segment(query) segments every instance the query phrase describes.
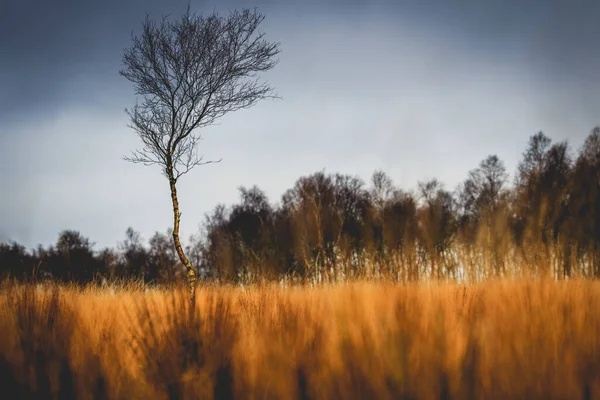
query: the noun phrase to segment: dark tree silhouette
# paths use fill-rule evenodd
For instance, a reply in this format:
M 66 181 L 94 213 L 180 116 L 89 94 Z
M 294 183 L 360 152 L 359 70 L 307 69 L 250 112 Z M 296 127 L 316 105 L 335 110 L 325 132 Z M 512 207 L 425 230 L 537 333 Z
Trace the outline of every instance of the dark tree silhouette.
M 569 216 L 567 223 L 568 233 L 567 237 L 571 239 L 569 249 L 574 249 L 573 259 L 584 264 L 584 275 L 600 278 L 600 127 L 596 127 L 586 139 L 574 167 L 573 176 L 570 183 Z M 570 273 L 570 263 L 568 267 Z
M 457 199 L 459 209 L 458 222 L 464 244 L 472 244 L 479 241 L 479 248 L 484 252 L 482 266 L 485 273 L 491 272 L 488 263 L 492 262 L 495 275 L 502 273 L 504 265 L 501 254 L 506 236 L 506 227 L 500 223 L 506 220 L 505 209 L 507 192 L 505 187 L 508 177 L 504 164 L 496 155 L 490 155 L 480 163 L 479 168 L 470 171 L 468 177 L 459 189 Z M 480 271 L 470 271 L 476 273 Z
M 126 239 L 118 245 L 121 253 L 121 262 L 119 274 L 126 277 L 138 280 L 140 279 L 146 281 L 148 277 L 147 272 L 149 261 L 149 255 L 143 243 L 140 233 L 129 227 L 126 231 Z
M 7 278 L 24 279 L 35 278 L 36 266 L 36 261 L 34 257 L 27 253 L 25 247 L 15 242 L 8 243 L 0 243 L 0 279 Z
M 335 207 L 335 192 L 333 178 L 322 172 L 318 172 L 310 176 L 299 178 L 294 187 L 284 194 L 283 199 L 284 206 L 288 209 L 292 216 L 294 235 L 294 245 L 295 257 L 301 265 L 304 275 L 310 274 L 317 281 L 321 281 L 323 277 L 323 272 L 333 266 L 328 263 L 329 259 L 326 255 L 327 249 L 331 247 L 334 240 L 338 238 L 341 225 Z
M 500 197 L 508 178 L 504 164 L 496 155 L 491 155 L 481 162 L 479 168 L 471 171 L 467 180 L 464 182 L 462 190 L 459 196 L 463 212 L 467 216 L 479 220 L 482 213 L 491 213 L 500 199 Z
M 371 180 L 372 187 L 370 191 L 371 197 L 374 203 L 379 210 L 382 210 L 384 207 L 386 202 L 392 198 L 394 194 L 393 182 L 389 176 L 384 172 L 380 170 L 378 170 L 373 173 Z
M 384 252 L 388 250 L 389 256 L 384 262 L 393 264 L 396 270 L 396 276 L 398 277 L 400 268 L 404 267 L 403 280 L 418 280 L 419 276 L 419 271 L 416 256 L 416 245 L 418 234 L 417 203 L 414 197 L 407 193 L 400 191 L 395 191 L 394 196 L 386 204 L 382 212 L 381 222 L 382 226 L 381 246 Z
M 343 255 L 346 263 L 356 255 L 360 258 L 364 250 L 373 243 L 370 228 L 372 224 L 373 208 L 370 196 L 366 189 L 363 181 L 359 178 L 348 175 L 336 174 L 334 178 L 334 204 L 336 220 L 337 235 L 326 249 L 329 265 L 333 266 L 334 271 L 338 272 L 339 255 Z M 355 265 L 352 269 L 357 269 Z
M 266 277 L 268 273 L 264 267 L 272 260 L 272 239 L 273 211 L 264 192 L 255 186 L 249 189 L 242 187 L 240 189 L 241 204 L 234 206 L 229 217 L 228 230 L 230 237 L 238 250 L 234 260 L 239 267 L 242 276 Z
M 119 255 L 117 251 L 113 249 L 109 248 L 104 248 L 98 253 L 96 257 L 99 265 L 101 269 L 104 273 L 101 279 L 102 283 L 108 283 L 108 279 L 112 280 L 117 277 L 117 272 L 119 268 Z
M 429 258 L 431 267 L 429 276 L 439 279 L 443 274 L 450 275 L 454 266 L 449 257 L 449 251 L 455 237 L 454 234 L 457 228 L 454 207 L 454 200 L 451 194 L 443 189 L 443 185 L 438 180 L 434 179 L 429 181 L 419 183 L 419 190 L 424 203 L 418 212 L 419 214 L 419 227 L 420 239 L 424 252 L 424 258 Z
M 80 283 L 85 283 L 93 280 L 99 266 L 92 249 L 93 245 L 88 238 L 81 235 L 78 231 L 70 230 L 65 230 L 60 233 L 55 247 L 50 247 L 43 257 L 45 261 L 42 265 L 43 269 L 50 273 L 52 277 L 60 281 L 66 282 L 70 281 Z
M 182 267 L 178 261 L 178 256 L 172 244 L 172 233 L 169 229 L 166 235 L 157 231 L 149 240 L 149 260 L 145 276 L 147 280 L 156 282 L 171 283 L 175 281 L 180 275 L 178 269 Z M 190 254 L 189 249 L 186 253 Z
M 567 143 L 563 142 L 552 145 L 550 139 L 540 132 L 530 138 L 528 147 L 518 168 L 515 191 L 516 202 L 515 207 L 518 215 L 517 226 L 517 235 L 524 259 L 539 274 L 556 274 L 559 260 L 558 248 L 559 234 L 568 219 L 568 212 L 569 192 L 568 183 L 571 175 L 572 163 L 569 155 Z M 569 266 L 562 266 L 568 270 Z
M 196 166 L 211 163 L 198 154 L 198 136 L 196 129 L 210 125 L 229 112 L 250 107 L 262 99 L 273 97 L 273 89 L 267 84 L 259 81 L 256 73 L 267 71 L 276 66 L 279 44 L 267 42 L 257 30 L 264 17 L 255 10 L 235 11 L 225 18 L 215 13 L 208 16 L 192 14 L 189 7 L 179 21 L 170 21 L 165 17 L 159 25 L 146 18 L 141 35 L 132 37 L 133 45 L 124 52 L 123 61 L 125 68 L 119 73 L 135 84 L 135 93 L 142 97 L 142 102 L 127 112 L 131 120 L 131 126 L 140 137 L 144 145 L 143 149 L 134 152 L 127 160 L 147 165 L 158 164 L 169 181 L 174 217 L 173 240 L 180 260 L 187 270 L 189 281 L 191 305 L 195 304 L 196 271 L 182 249 L 179 237 L 180 212 L 176 184 L 179 178 Z
M 516 179 L 517 186 L 522 185 L 527 181 L 537 174 L 540 174 L 543 168 L 545 157 L 551 143 L 551 139 L 547 137 L 544 133 L 540 131 L 535 135 L 531 136 L 529 140 L 528 147 L 523 154 L 523 159 L 518 166 L 518 172 Z

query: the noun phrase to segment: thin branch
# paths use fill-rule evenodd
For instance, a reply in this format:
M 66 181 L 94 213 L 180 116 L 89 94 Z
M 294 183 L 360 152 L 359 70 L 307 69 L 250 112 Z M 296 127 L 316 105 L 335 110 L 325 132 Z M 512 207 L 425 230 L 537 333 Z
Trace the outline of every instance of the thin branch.
M 270 70 L 278 63 L 279 43 L 268 42 L 258 28 L 264 17 L 255 10 L 232 11 L 226 16 L 220 16 L 215 12 L 207 16 L 191 13 L 190 6 L 179 20 L 172 21 L 166 16 L 159 23 L 152 22 L 147 14 L 140 36 L 132 36 L 133 45 L 125 50 L 123 58 L 124 68 L 119 73 L 135 85 L 135 93 L 142 98 L 131 110 L 126 110 L 130 118 L 130 126 L 142 140 L 143 148 L 134 152 L 124 160 L 145 165 L 161 165 L 166 173 L 173 172 L 177 178 L 185 174 L 195 167 L 222 161 L 205 161 L 197 155 L 200 136 L 196 134 L 196 129 L 214 124 L 227 113 L 250 107 L 264 99 L 280 99 L 269 84 L 258 79 L 257 73 Z

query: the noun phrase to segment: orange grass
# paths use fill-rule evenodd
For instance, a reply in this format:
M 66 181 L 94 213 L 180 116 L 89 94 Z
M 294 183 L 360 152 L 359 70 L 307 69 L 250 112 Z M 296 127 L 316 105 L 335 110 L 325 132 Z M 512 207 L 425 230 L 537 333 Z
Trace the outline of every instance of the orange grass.
M 453 284 L 400 286 L 382 283 L 361 283 L 313 288 L 267 286 L 251 288 L 199 287 L 196 318 L 189 319 L 184 289 L 165 291 L 79 289 L 64 287 L 43 288 L 5 284 L 0 291 L 0 394 L 16 393 L 9 398 L 157 399 L 231 398 L 254 399 L 600 399 L 600 282 L 505 281 L 465 287 Z

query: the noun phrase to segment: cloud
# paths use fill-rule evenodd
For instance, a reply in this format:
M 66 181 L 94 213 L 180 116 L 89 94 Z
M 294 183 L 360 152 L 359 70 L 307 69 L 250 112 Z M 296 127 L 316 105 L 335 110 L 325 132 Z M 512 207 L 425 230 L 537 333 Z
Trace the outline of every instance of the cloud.
M 542 129 L 555 140 L 569 139 L 577 145 L 598 122 L 600 84 L 590 78 L 592 69 L 599 70 L 598 53 L 590 39 L 598 28 L 578 27 L 578 21 L 589 21 L 595 12 L 544 2 L 555 7 L 526 6 L 517 14 L 516 1 L 503 2 L 507 9 L 478 3 L 404 2 L 402 6 L 354 3 L 334 10 L 288 3 L 262 4 L 266 17 L 264 29 L 270 39 L 282 42 L 281 63 L 267 76 L 284 100 L 262 102 L 254 108 L 226 116 L 218 125 L 204 130 L 200 149 L 208 159 L 224 158 L 222 163 L 199 168 L 180 180 L 183 238 L 195 232 L 205 213 L 219 203 L 230 204 L 238 199 L 237 187 L 258 184 L 274 201 L 301 176 L 321 170 L 357 174 L 367 181 L 374 169 L 385 169 L 402 188 L 413 188 L 418 180 L 437 177 L 451 189 L 488 154 L 495 153 L 510 167 L 515 167 L 529 136 Z M 0 232 L 29 246 L 54 242 L 60 229 L 79 229 L 100 247 L 114 245 L 131 225 L 148 239 L 155 230 L 165 230 L 172 222 L 168 187 L 158 168 L 128 164 L 120 158 L 140 145 L 122 110 L 134 103 L 133 87 L 118 75 L 121 50 L 128 44 L 130 31 L 138 26 L 146 8 L 157 14 L 184 8 L 184 4 L 132 1 L 118 7 L 115 2 L 95 2 L 89 9 L 77 2 L 59 2 L 54 6 L 38 4 L 35 12 L 23 1 L 0 24 L 0 35 L 16 33 L 0 45 L 0 53 L 11 55 L 0 60 L 0 110 L 0 182 L 9 190 L 0 199 Z

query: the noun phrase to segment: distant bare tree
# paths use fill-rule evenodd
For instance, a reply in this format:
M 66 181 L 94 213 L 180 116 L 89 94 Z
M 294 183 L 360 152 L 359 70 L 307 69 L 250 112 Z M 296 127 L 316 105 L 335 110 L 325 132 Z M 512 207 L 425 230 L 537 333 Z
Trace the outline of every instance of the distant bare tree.
M 189 5 L 186 12 L 178 21 L 169 21 L 165 16 L 158 25 L 146 17 L 140 37 L 132 35 L 133 45 L 124 51 L 123 62 L 125 67 L 119 73 L 135 84 L 135 93 L 142 97 L 142 102 L 127 111 L 133 128 L 142 140 L 144 147 L 125 160 L 146 165 L 158 164 L 169 181 L 174 217 L 173 240 L 180 260 L 187 270 L 190 288 L 190 299 L 192 307 L 195 303 L 196 272 L 182 249 L 179 237 L 180 213 L 176 187 L 177 180 L 196 166 L 210 163 L 197 154 L 200 137 L 195 129 L 210 125 L 229 112 L 251 107 L 260 100 L 274 97 L 272 88 L 266 83 L 260 81 L 256 73 L 272 69 L 276 65 L 279 52 L 279 43 L 270 43 L 263 39 L 264 35 L 257 30 L 264 17 L 255 10 L 233 11 L 226 18 L 214 13 L 208 16 L 192 14 Z
M 479 168 L 469 172 L 469 177 L 464 183 L 461 191 L 459 194 L 459 200 L 464 212 L 468 215 L 478 219 L 482 213 L 490 213 L 498 203 L 505 185 L 508 179 L 508 175 L 503 162 L 495 155 L 490 155 L 480 163 Z
M 451 194 L 443 189 L 443 185 L 436 178 L 428 181 L 418 183 L 419 192 L 423 200 L 423 204 L 418 212 L 419 216 L 420 240 L 422 246 L 430 259 L 431 267 L 431 276 L 435 278 L 441 278 L 443 274 L 450 275 L 449 263 L 447 259 L 451 247 L 453 242 L 457 225 L 455 219 L 454 200 Z
M 384 172 L 380 170 L 376 170 L 372 176 L 371 180 L 372 186 L 370 191 L 373 201 L 379 210 L 383 209 L 386 202 L 392 198 L 394 193 L 394 188 L 393 183 L 390 177 Z

